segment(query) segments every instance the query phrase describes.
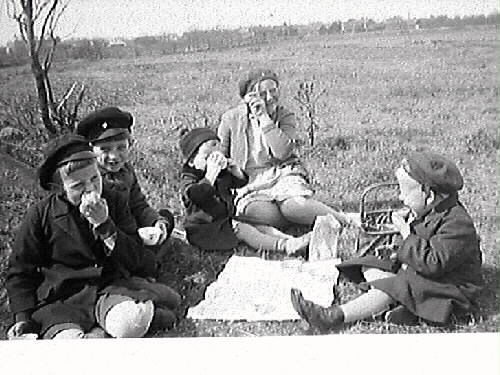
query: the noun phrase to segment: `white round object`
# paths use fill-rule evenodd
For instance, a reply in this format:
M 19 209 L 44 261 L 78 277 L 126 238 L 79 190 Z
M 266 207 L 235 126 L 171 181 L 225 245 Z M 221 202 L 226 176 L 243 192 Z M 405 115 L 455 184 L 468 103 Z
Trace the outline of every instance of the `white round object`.
M 139 338 L 144 336 L 148 330 L 154 315 L 154 306 L 152 301 L 141 302 L 129 301 L 123 301 L 112 307 L 106 315 L 105 320 L 105 331 L 115 338 Z
M 138 230 L 139 235 L 143 241 L 144 244 L 150 246 L 157 244 L 158 240 L 159 240 L 162 233 L 162 229 L 155 227 L 143 227 L 138 229 Z

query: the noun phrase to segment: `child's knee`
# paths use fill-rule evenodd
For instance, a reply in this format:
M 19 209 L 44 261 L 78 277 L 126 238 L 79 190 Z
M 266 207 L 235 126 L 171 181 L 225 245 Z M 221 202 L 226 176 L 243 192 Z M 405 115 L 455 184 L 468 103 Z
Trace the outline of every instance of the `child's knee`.
M 149 329 L 154 313 L 154 306 L 152 301 L 140 302 L 136 302 L 132 300 L 123 301 L 110 308 L 106 315 L 104 322 L 104 328 L 108 334 L 116 338 L 136 338 L 143 337 Z
M 80 339 L 84 338 L 84 332 L 82 328 L 78 325 L 74 323 L 60 323 L 62 324 L 57 324 L 51 327 L 47 330 L 43 336 L 44 339 Z
M 80 329 L 72 328 L 74 329 L 66 329 L 61 331 L 55 335 L 52 339 L 80 339 L 84 338 L 84 332 Z

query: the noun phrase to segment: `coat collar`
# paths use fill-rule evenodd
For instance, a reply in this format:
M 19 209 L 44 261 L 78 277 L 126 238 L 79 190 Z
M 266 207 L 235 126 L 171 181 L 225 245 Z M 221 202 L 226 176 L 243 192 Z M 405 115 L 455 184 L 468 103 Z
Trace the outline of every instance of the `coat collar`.
M 52 203 L 53 217 L 56 219 L 69 215 L 74 211 L 72 210 L 78 210 L 78 207 L 75 206 L 68 201 L 64 193 L 56 193 L 53 197 L 53 205 Z
M 182 173 L 185 174 L 191 174 L 195 176 L 197 178 L 201 178 L 204 176 L 205 172 L 205 171 L 198 169 L 195 168 L 191 166 L 186 162 L 183 166 L 182 169 Z
M 456 205 L 458 201 L 458 195 L 456 192 L 455 194 L 451 194 L 447 197 L 444 199 L 435 201 L 428 206 L 420 216 L 420 217 L 424 217 L 428 215 L 428 214 L 432 212 L 441 213 Z

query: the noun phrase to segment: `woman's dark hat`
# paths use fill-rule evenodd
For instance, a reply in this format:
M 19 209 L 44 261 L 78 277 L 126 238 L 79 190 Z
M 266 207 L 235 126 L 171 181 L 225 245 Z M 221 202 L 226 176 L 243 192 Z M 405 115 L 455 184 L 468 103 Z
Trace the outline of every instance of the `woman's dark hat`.
M 209 140 L 219 140 L 219 139 L 214 131 L 208 128 L 196 128 L 192 130 L 184 130 L 181 134 L 181 139 L 179 143 L 180 149 L 186 161 L 192 158 L 200 146 L 200 145 Z
M 123 111 L 116 107 L 107 107 L 91 113 L 81 120 L 78 124 L 75 131 L 77 134 L 82 136 L 92 143 L 125 139 L 129 138 L 133 122 L 133 117 L 129 112 Z
M 251 88 L 258 82 L 268 79 L 274 80 L 279 85 L 278 76 L 274 72 L 268 69 L 258 69 L 249 72 L 247 77 L 239 82 L 239 91 L 240 97 L 244 97 Z
M 430 152 L 415 152 L 406 157 L 407 166 L 406 170 L 409 175 L 418 182 L 423 185 L 429 186 L 434 192 L 449 194 L 459 191 L 463 186 L 463 178 L 455 163 L 444 157 L 438 154 Z
M 57 168 L 71 161 L 87 160 L 96 158 L 96 156 L 93 152 L 88 140 L 80 136 L 72 134 L 68 134 L 59 137 L 51 141 L 46 148 L 44 160 L 37 171 L 40 185 L 44 190 L 51 190 L 52 177 Z

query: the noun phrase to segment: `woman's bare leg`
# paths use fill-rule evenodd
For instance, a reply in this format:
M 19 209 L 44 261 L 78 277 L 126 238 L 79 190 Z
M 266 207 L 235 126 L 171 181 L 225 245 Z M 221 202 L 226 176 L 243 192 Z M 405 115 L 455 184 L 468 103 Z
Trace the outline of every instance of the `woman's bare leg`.
M 251 247 L 257 249 L 286 252 L 288 254 L 293 254 L 307 247 L 310 241 L 310 235 L 309 233 L 300 237 L 295 237 L 291 236 L 287 238 L 276 236 L 262 232 L 250 224 L 238 222 L 234 221 L 237 223 L 235 230 L 236 237 Z
M 340 211 L 335 210 L 334 208 L 330 207 L 323 203 L 312 198 L 300 197 L 294 197 L 286 200 L 281 203 L 280 208 L 282 216 L 287 220 L 294 223 L 299 224 L 309 225 L 313 224 L 317 216 L 323 216 L 328 214 L 332 215 L 343 224 L 347 224 L 349 221 L 347 217 Z
M 287 221 L 283 216 L 278 206 L 275 202 L 267 201 L 256 201 L 249 204 L 244 210 L 243 215 L 250 218 L 263 225 L 268 225 L 273 227 L 280 228 L 286 227 L 289 223 Z
M 274 227 L 265 225 L 254 225 L 254 227 L 260 231 L 260 232 L 274 236 L 274 237 L 286 239 L 293 238 L 293 236 L 287 234 Z

